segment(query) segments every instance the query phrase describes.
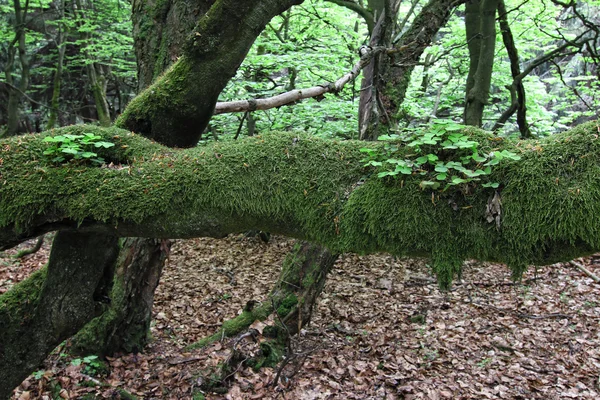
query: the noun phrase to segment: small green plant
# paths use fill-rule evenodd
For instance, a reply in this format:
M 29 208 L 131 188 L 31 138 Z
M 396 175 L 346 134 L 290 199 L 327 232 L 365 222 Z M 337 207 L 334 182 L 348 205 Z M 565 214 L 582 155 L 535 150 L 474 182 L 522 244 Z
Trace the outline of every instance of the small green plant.
M 410 131 L 401 135 L 396 134 L 380 136 L 379 140 L 385 141 L 383 153 L 371 148 L 363 148 L 359 151 L 366 153 L 365 166 L 372 166 L 377 168 L 379 178 L 418 174 L 424 177 L 420 184 L 421 188 L 436 190 L 443 186 L 444 191 L 453 186 L 479 181 L 491 174 L 493 166 L 498 164 L 502 159 L 519 160 L 519 155 L 506 150 L 484 153 L 478 151 L 478 142 L 470 140 L 469 136 L 463 133 L 465 126 L 449 121 L 438 121 L 423 135 Z M 399 149 L 400 142 L 404 142 L 406 147 L 414 149 L 414 153 L 402 159 L 395 156 Z M 483 182 L 481 187 L 499 188 L 499 182 Z
M 485 358 L 483 359 L 477 363 L 477 367 L 478 366 L 481 368 L 485 368 L 483 367 L 487 366 L 490 362 L 491 364 L 492 358 Z
M 106 371 L 106 365 L 100 360 L 98 356 L 94 355 L 90 355 L 83 358 L 78 358 L 71 360 L 71 365 L 76 366 L 84 365 L 83 366 L 82 372 L 93 376 L 98 375 Z
M 55 163 L 61 163 L 65 161 L 78 160 L 85 160 L 100 164 L 104 163 L 104 159 L 97 154 L 94 150 L 101 148 L 109 148 L 114 146 L 114 143 L 103 141 L 101 136 L 90 133 L 84 133 L 83 135 L 65 134 L 66 135 L 50 136 L 44 138 L 44 141 L 50 144 L 50 147 L 44 151 L 44 155 L 51 157 L 51 161 Z
M 44 376 L 45 372 L 44 370 L 38 370 L 32 374 L 34 378 L 34 379 L 39 380 Z

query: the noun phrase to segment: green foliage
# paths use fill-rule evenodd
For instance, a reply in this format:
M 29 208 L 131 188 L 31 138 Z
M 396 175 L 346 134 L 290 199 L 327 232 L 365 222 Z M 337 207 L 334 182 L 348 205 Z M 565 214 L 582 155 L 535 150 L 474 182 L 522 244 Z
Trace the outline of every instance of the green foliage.
M 516 153 L 506 150 L 484 152 L 480 151 L 478 142 L 464 132 L 465 126 L 449 121 L 436 121 L 424 134 L 414 130 L 407 130 L 402 134 L 380 135 L 379 140 L 386 142 L 383 151 L 371 148 L 362 148 L 361 152 L 366 153 L 365 166 L 376 167 L 378 178 L 395 177 L 406 175 L 419 175 L 424 177 L 420 184 L 420 188 L 436 190 L 442 188 L 444 192 L 453 186 L 472 184 L 483 180 L 482 187 L 487 188 L 498 188 L 500 183 L 489 181 L 493 166 L 498 165 L 502 159 L 517 160 L 521 159 Z M 398 151 L 403 141 L 406 147 L 414 149 L 410 154 L 402 153 L 400 159 Z
M 103 374 L 107 372 L 107 367 L 106 363 L 99 359 L 99 357 L 95 355 L 91 355 L 81 358 L 76 358 L 71 361 L 71 365 L 76 366 L 83 366 L 82 372 L 91 376 L 95 376 Z
M 104 163 L 104 158 L 98 156 L 98 154 L 92 150 L 99 148 L 109 148 L 114 146 L 115 144 L 102 139 L 102 136 L 87 132 L 82 134 L 68 134 L 53 136 L 46 136 L 43 140 L 51 145 L 42 153 L 50 157 L 52 162 L 57 163 L 61 163 L 65 161 L 78 160 L 86 160 L 98 164 Z
M 237 73 L 220 96 L 219 101 L 226 101 L 269 97 L 289 90 L 305 88 L 335 81 L 351 69 L 358 59 L 357 49 L 364 39 L 366 31 L 359 16 L 347 9 L 322 1 L 310 0 L 299 6 L 294 7 L 286 14 L 276 17 L 259 36 Z M 360 85 L 360 79 L 336 95 L 327 95 L 320 100 L 310 99 L 284 107 L 252 113 L 256 134 L 268 131 L 303 131 L 323 137 L 341 137 L 347 139 L 356 138 L 357 116 L 356 111 Z M 221 139 L 232 138 L 240 125 L 243 114 L 216 115 L 211 122 L 211 131 Z M 242 125 L 242 132 L 248 132 L 246 119 Z M 355 23 L 360 29 L 355 30 Z

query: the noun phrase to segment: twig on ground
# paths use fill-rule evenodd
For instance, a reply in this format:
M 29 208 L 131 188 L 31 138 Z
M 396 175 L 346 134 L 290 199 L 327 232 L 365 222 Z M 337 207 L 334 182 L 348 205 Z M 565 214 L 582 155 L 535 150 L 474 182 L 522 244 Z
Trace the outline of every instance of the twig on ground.
M 590 271 L 581 264 L 575 261 L 570 261 L 569 264 L 575 267 L 594 280 L 596 283 L 600 283 L 600 277 L 599 277 Z

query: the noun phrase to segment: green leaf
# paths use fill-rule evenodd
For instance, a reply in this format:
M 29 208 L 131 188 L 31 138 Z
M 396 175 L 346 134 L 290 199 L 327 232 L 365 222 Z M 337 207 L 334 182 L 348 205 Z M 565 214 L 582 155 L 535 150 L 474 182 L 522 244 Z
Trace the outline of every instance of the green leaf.
M 441 173 L 436 176 L 436 179 L 442 181 L 446 179 L 447 178 L 447 174 L 445 173 Z
M 491 183 L 492 182 L 488 183 L 482 184 L 482 187 L 487 188 L 497 188 L 499 187 L 499 183 L 495 182 Z
M 425 163 L 429 160 L 428 156 L 423 156 L 419 157 L 415 160 L 417 164 L 421 165 Z
M 106 142 L 100 141 L 102 142 L 98 142 L 94 143 L 94 146 L 97 147 L 109 148 L 115 146 L 115 144 L 110 142 Z
M 444 173 L 448 171 L 448 168 L 441 163 L 435 166 L 435 171 L 437 172 Z
M 69 154 L 73 154 L 74 155 L 79 153 L 78 149 L 72 147 L 68 147 L 66 148 L 62 148 L 61 151 L 63 153 Z
M 472 156 L 472 158 L 474 161 L 479 163 L 487 161 L 486 160 L 486 158 L 481 156 L 476 152 L 474 152 Z
M 424 188 L 437 189 L 440 187 L 440 183 L 439 182 L 429 181 L 422 181 L 420 184 L 421 188 L 426 189 Z

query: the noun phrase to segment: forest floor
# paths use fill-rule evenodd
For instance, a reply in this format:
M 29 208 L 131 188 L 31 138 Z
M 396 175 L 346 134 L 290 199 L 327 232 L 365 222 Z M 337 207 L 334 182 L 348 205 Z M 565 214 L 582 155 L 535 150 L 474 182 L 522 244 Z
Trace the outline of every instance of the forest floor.
M 360 256 L 349 254 L 339 259 L 330 275 L 311 323 L 293 342 L 294 355 L 274 387 L 277 369 L 266 368 L 256 372 L 242 365 L 228 376 L 228 393 L 205 393 L 206 399 L 600 399 L 600 284 L 569 263 L 528 270 L 521 284 L 513 284 L 506 266 L 467 262 L 462 277 L 447 294 L 439 291 L 425 261 L 397 260 L 387 255 Z M 231 236 L 225 239 L 195 239 L 175 242 L 156 293 L 151 344 L 142 353 L 110 357 L 105 371 L 97 359 L 67 357 L 60 346 L 16 391 L 12 399 L 91 398 L 120 398 L 120 388 L 142 399 L 191 399 L 208 373 L 230 357 L 233 341 L 226 339 L 201 350 L 185 351 L 184 347 L 216 331 L 222 322 L 236 315 L 249 300 L 264 300 L 279 272 L 283 258 L 293 242 L 276 236 L 266 245 L 257 238 Z M 44 264 L 48 254 L 47 243 L 39 252 L 17 261 L 9 257 L 15 249 L 0 255 L 0 294 Z M 236 347 L 253 352 L 257 347 L 250 337 L 234 342 Z M 578 260 L 593 272 L 600 274 L 596 257 Z M 261 323 L 253 326 L 261 331 Z

